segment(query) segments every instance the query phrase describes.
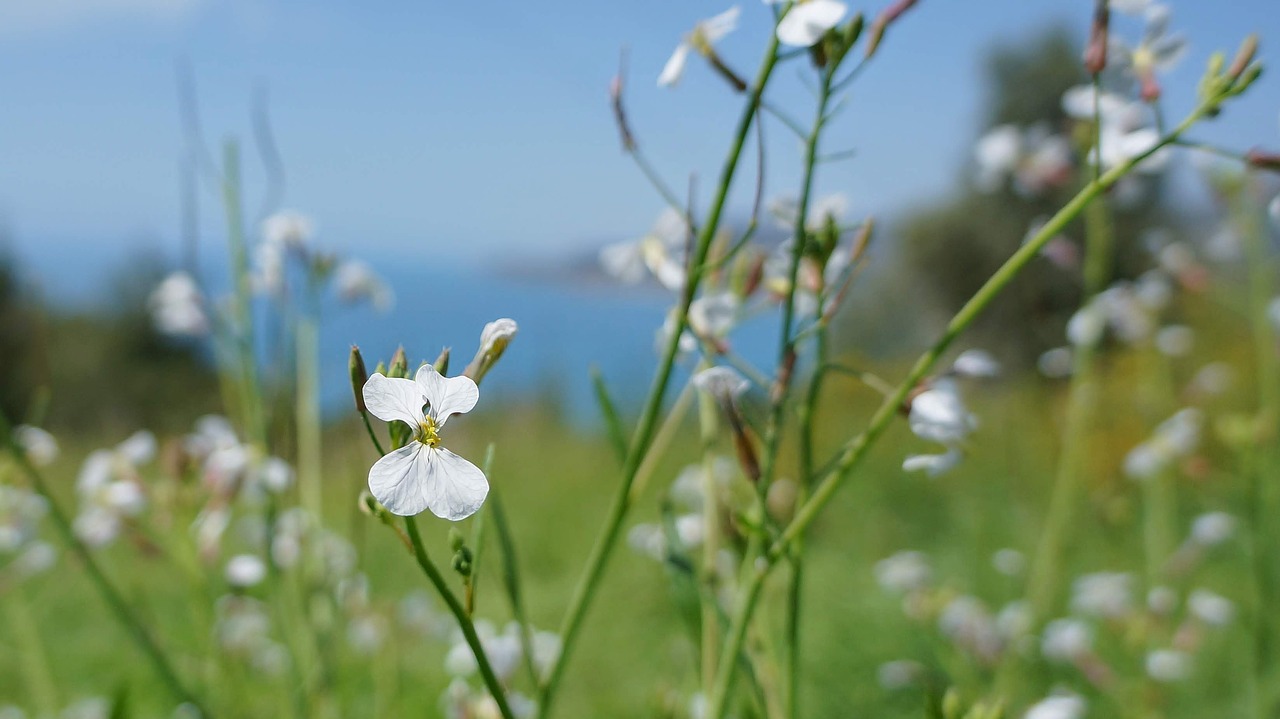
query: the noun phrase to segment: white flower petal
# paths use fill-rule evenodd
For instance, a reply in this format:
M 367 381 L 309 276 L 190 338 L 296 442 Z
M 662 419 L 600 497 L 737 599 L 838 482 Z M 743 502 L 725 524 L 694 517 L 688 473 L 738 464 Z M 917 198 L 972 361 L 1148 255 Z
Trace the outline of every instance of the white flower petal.
M 471 378 L 464 376 L 446 378 L 439 374 L 431 364 L 421 366 L 415 375 L 415 380 L 429 404 L 431 416 L 435 418 L 438 426 L 442 426 L 451 415 L 465 413 L 473 409 L 477 402 L 479 394 L 477 385 Z
M 427 499 L 422 490 L 422 478 L 430 461 L 427 446 L 415 441 L 399 449 L 390 452 L 373 465 L 368 476 L 369 488 L 374 497 L 393 514 L 404 516 L 413 516 L 427 509 Z
M 389 378 L 375 372 L 363 386 L 363 395 L 366 406 L 371 414 L 387 422 L 399 420 L 407 423 L 412 427 L 419 425 L 424 418 L 422 407 L 424 403 L 424 391 L 420 384 L 404 378 Z
M 487 479 L 481 470 L 469 461 L 447 450 L 428 448 L 421 456 L 420 464 L 421 490 L 427 506 L 437 517 L 452 521 L 459 521 L 475 513 L 483 504 L 489 489 Z
M 681 78 L 687 63 L 690 48 L 687 43 L 681 42 L 675 49 L 662 70 L 657 82 L 660 87 L 670 87 L 675 85 Z
M 839 23 L 846 13 L 848 8 L 843 3 L 836 0 L 812 0 L 793 6 L 779 23 L 776 30 L 777 38 L 784 44 L 800 47 L 810 47 L 819 41 L 825 33 Z
M 736 29 L 741 10 L 739 6 L 734 5 L 725 11 L 699 23 L 698 28 L 706 42 L 710 44 L 714 43 Z

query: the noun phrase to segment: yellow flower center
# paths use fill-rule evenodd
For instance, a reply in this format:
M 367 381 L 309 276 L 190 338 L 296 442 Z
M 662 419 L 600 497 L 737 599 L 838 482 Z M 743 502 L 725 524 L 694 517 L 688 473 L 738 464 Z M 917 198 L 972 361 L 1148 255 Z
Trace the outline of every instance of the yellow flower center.
M 439 435 L 436 421 L 430 416 L 426 416 L 417 429 L 415 439 L 420 442 L 430 447 L 436 447 L 441 443 L 441 439 Z

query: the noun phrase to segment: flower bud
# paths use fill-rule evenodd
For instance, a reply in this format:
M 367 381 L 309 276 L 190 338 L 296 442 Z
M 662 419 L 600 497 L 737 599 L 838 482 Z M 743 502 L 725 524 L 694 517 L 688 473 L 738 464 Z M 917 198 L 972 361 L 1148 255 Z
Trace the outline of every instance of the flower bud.
M 510 342 L 517 332 L 518 326 L 516 322 L 509 318 L 502 318 L 486 324 L 481 335 L 480 346 L 475 356 L 463 374 L 479 383 L 483 377 L 501 357 Z
M 349 359 L 349 374 L 357 412 L 364 414 L 368 411 L 363 397 L 363 387 L 369 376 L 362 356 L 357 346 L 352 344 Z
M 1105 69 L 1107 62 L 1109 16 L 1109 9 L 1107 0 L 1096 0 L 1089 41 L 1084 54 L 1084 65 L 1087 72 L 1092 75 L 1099 74 Z
M 442 375 L 447 375 L 450 357 L 450 347 L 444 347 L 436 360 L 432 363 L 437 372 Z
M 451 527 L 448 533 L 448 542 L 451 550 L 455 552 L 461 551 L 465 545 L 465 540 L 462 534 L 455 528 Z
M 404 378 L 408 377 L 407 362 L 407 353 L 402 345 L 396 351 L 392 358 L 389 370 L 386 376 L 392 378 Z
M 1257 168 L 1274 171 L 1280 171 L 1280 153 L 1264 151 L 1258 148 L 1253 148 L 1246 153 L 1245 158 L 1250 165 Z
M 1240 80 L 1252 63 L 1258 48 L 1258 36 L 1255 34 L 1250 34 L 1242 43 L 1230 67 L 1227 71 L 1227 76 L 1234 81 Z

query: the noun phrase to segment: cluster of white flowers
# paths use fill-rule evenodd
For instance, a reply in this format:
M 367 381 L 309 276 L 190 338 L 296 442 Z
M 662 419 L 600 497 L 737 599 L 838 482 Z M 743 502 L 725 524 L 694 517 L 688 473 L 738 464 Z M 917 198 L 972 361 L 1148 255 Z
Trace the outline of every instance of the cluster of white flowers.
M 499 716 L 496 705 L 486 689 L 473 686 L 467 681 L 477 673 L 478 667 L 474 652 L 459 634 L 444 659 L 446 673 L 454 677 L 442 700 L 446 717 L 461 719 Z M 525 665 L 523 628 L 515 622 L 508 623 L 500 633 L 491 622 L 482 619 L 475 622 L 475 629 L 496 677 L 505 686 L 509 686 L 518 671 Z M 539 677 L 555 662 L 561 651 L 560 637 L 552 632 L 538 631 L 531 627 L 527 638 L 531 654 L 527 659 Z M 536 702 L 517 691 L 509 690 L 504 694 L 516 717 L 532 717 L 536 711 Z
M 1038 123 L 1025 128 L 1010 124 L 999 125 L 991 129 L 978 140 L 973 151 L 976 168 L 975 180 L 979 190 L 989 193 L 1003 189 L 1010 181 L 1015 192 L 1026 198 L 1040 197 L 1070 180 L 1075 166 L 1070 142 L 1064 136 L 1052 133 L 1046 124 Z
M 178 271 L 166 276 L 149 296 L 148 304 L 156 329 L 163 334 L 182 337 L 202 337 L 210 331 L 210 322 L 205 305 L 205 299 L 193 277 L 186 272 Z
M 91 546 L 104 546 L 114 541 L 128 520 L 138 517 L 148 504 L 144 485 L 139 469 L 154 459 L 158 447 L 154 435 L 142 429 L 113 448 L 96 450 L 87 457 L 80 470 L 77 481 L 79 512 L 74 521 L 74 528 L 78 537 Z
M 48 510 L 47 502 L 39 495 L 23 488 L 0 484 L 0 563 L 0 574 L 6 582 L 18 582 L 49 569 L 56 560 L 57 554 L 53 546 L 39 538 L 40 523 Z
M 1184 408 L 1157 426 L 1151 437 L 1132 449 L 1124 460 L 1124 472 L 1130 478 L 1141 481 L 1149 480 L 1175 467 L 1177 462 L 1190 456 L 1198 446 L 1204 421 L 1202 412 L 1193 408 Z

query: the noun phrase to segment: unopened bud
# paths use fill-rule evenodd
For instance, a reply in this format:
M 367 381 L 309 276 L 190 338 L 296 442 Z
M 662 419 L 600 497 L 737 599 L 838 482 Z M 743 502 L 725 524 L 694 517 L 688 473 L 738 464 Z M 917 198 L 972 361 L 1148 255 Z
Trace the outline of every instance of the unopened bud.
M 375 368 L 374 374 L 381 374 L 386 376 L 388 369 L 386 364 L 384 361 L 380 361 Z
M 406 378 L 408 375 L 407 353 L 402 345 L 396 351 L 391 360 L 390 366 L 386 376 L 393 378 Z
M 858 232 L 854 237 L 850 261 L 850 266 L 854 266 L 858 264 L 864 256 L 867 249 L 872 238 L 875 227 L 875 217 L 867 216 Z
M 1253 148 L 1246 153 L 1245 158 L 1250 165 L 1256 168 L 1274 171 L 1280 171 L 1280 153 L 1264 151 L 1258 148 Z
M 738 272 L 740 273 L 739 294 L 744 298 L 750 297 L 759 287 L 764 277 L 765 256 L 761 254 L 753 254 L 749 256 L 742 255 L 738 262 Z
M 478 383 L 500 358 L 518 330 L 517 322 L 509 318 L 502 318 L 486 324 L 480 337 L 480 346 L 474 358 L 463 373 Z
M 455 552 L 461 551 L 465 545 L 465 540 L 462 534 L 454 527 L 450 527 L 448 534 L 448 541 L 450 549 Z
M 385 510 L 381 505 L 372 495 L 368 490 L 363 490 L 358 497 L 358 507 L 361 512 L 369 516 L 376 517 L 380 517 Z
M 1157 101 L 1161 97 L 1162 89 L 1153 72 L 1145 72 L 1142 77 L 1141 82 L 1141 99 L 1149 103 Z
M 364 414 L 368 411 L 363 396 L 363 387 L 369 376 L 362 356 L 357 346 L 352 344 L 349 359 L 349 374 L 357 412 Z
M 876 51 L 883 37 L 886 27 L 886 23 L 883 16 L 879 16 L 873 23 L 870 29 L 868 43 L 864 55 L 864 59 L 870 59 Z
M 789 385 L 797 359 L 794 347 L 788 347 L 778 368 L 778 372 L 770 393 L 771 402 L 776 404 L 780 403 Z
M 741 77 L 725 64 L 716 52 L 708 47 L 705 55 L 707 60 L 714 70 L 734 88 L 737 92 L 742 93 L 747 90 L 748 85 Z
M 444 347 L 436 359 L 432 364 L 435 370 L 442 375 L 446 375 L 449 367 L 450 353 L 450 347 Z
M 632 152 L 637 148 L 634 136 L 630 128 L 623 101 L 625 82 L 624 78 L 625 74 L 627 56 L 625 48 L 621 54 L 619 71 L 610 82 L 609 93 L 612 106 L 622 145 L 626 152 Z
M 454 570 L 464 577 L 470 576 L 472 568 L 472 558 L 469 551 L 464 547 L 456 552 L 452 560 L 452 566 Z
M 1106 68 L 1107 60 L 1109 17 L 1109 9 L 1107 0 L 1096 0 L 1089 41 L 1084 54 L 1084 65 L 1087 72 L 1092 75 L 1099 74 Z
M 865 54 L 865 58 L 869 59 L 876 51 L 888 26 L 916 4 L 917 0 L 898 0 L 895 3 L 881 13 L 872 24 L 869 41 Z
M 1258 47 L 1258 36 L 1255 34 L 1250 34 L 1242 43 L 1227 73 L 1232 80 L 1239 80 L 1250 66 L 1256 54 Z

